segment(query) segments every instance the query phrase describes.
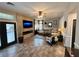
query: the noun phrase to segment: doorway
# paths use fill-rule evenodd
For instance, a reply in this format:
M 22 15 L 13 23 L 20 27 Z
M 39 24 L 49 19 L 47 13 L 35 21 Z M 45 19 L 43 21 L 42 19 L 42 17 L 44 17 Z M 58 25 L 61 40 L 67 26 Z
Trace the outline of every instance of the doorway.
M 17 42 L 16 35 L 16 23 L 8 22 L 0 22 L 0 48 L 4 48 Z
M 76 27 L 76 19 L 74 19 L 73 22 L 72 34 L 72 46 L 70 47 L 74 48 L 75 37 Z

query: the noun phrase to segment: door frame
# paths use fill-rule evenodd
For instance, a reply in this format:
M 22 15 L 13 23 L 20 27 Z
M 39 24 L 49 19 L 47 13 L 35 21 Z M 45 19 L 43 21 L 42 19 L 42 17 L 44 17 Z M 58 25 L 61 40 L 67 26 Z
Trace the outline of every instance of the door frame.
M 72 32 L 72 41 L 71 48 L 74 48 L 75 36 L 76 32 L 75 34 L 76 30 L 76 19 L 73 20 Z M 75 29 L 74 27 L 75 25 Z M 75 23 L 74 24 L 74 22 L 75 22 Z

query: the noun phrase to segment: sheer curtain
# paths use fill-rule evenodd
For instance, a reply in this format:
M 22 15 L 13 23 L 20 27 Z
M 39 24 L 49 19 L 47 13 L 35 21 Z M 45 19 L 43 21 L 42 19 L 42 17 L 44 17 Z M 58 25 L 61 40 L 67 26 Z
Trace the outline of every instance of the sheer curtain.
M 35 30 L 43 31 L 43 21 L 41 20 L 35 20 Z
M 39 29 L 39 25 L 37 20 L 35 20 L 35 30 L 38 30 Z

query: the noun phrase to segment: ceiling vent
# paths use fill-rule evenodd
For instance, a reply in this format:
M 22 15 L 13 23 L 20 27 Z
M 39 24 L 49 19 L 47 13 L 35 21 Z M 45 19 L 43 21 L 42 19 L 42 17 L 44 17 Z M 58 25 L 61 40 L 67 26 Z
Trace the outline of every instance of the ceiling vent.
M 10 5 L 14 6 L 14 4 L 10 2 L 7 2 L 8 5 Z

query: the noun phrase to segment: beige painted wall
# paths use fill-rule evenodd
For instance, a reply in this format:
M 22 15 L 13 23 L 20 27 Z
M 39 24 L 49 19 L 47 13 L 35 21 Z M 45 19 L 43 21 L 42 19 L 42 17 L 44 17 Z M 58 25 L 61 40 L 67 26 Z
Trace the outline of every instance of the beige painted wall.
M 27 31 L 34 30 L 34 27 L 30 28 L 23 28 L 23 25 L 22 25 L 23 31 L 23 32 Z M 32 35 L 35 33 L 31 33 L 24 35 L 24 39 L 26 39 L 28 37 L 34 36 Z M 23 17 L 22 22 L 22 24 L 23 24 L 23 20 L 28 20 L 33 22 L 33 19 L 27 17 Z
M 62 33 L 64 35 L 65 28 L 64 27 L 64 21 L 66 20 L 65 17 L 66 16 L 62 16 L 59 22 L 59 29 Z
M 17 21 L 17 33 L 18 37 L 22 35 L 23 30 L 22 23 L 22 16 L 21 15 L 17 15 L 16 18 L 17 18 L 16 23 Z
M 32 19 L 26 16 L 21 16 L 23 15 L 16 14 L 16 18 L 17 28 L 17 33 L 18 37 L 23 36 L 24 36 L 24 40 L 25 39 L 28 37 L 32 36 L 34 34 L 32 33 L 25 35 L 23 35 L 23 32 L 26 31 L 33 30 L 33 26 L 32 28 L 25 28 L 27 29 L 23 28 L 23 20 L 25 20 L 34 21 Z

